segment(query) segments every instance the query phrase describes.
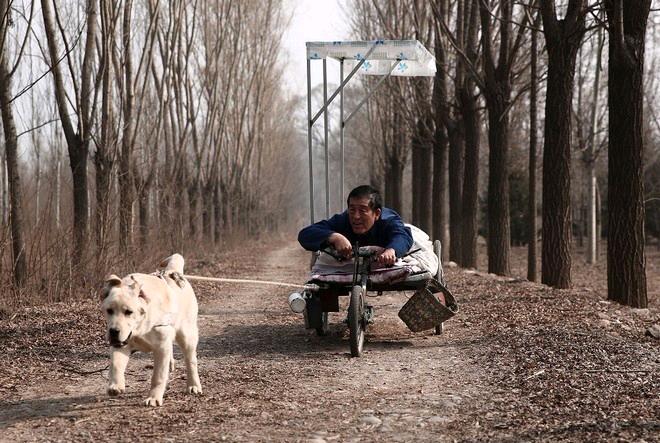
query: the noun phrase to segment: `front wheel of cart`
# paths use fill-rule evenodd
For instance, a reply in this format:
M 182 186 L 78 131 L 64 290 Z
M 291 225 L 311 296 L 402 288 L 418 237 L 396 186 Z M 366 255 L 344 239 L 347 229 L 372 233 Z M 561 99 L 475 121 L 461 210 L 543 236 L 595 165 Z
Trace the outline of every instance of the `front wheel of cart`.
M 349 307 L 348 310 L 348 318 L 350 338 L 351 357 L 357 357 L 361 356 L 364 342 L 365 333 L 364 312 L 363 289 L 362 287 L 357 285 L 352 288 Z

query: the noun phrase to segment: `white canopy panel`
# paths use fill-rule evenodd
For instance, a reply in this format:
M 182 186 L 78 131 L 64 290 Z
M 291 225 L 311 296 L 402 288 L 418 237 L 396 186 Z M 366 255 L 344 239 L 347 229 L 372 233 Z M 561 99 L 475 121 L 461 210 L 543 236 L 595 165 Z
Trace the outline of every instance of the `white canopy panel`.
M 371 53 L 358 72 L 363 74 L 378 75 L 386 75 L 391 71 L 394 63 L 399 60 L 391 75 L 398 76 L 434 76 L 436 72 L 435 58 L 418 40 L 376 40 L 374 41 L 346 41 L 324 42 L 307 42 L 307 60 L 314 60 L 332 58 L 345 61 L 348 69 L 352 69 L 359 61 L 364 59 L 369 50 L 375 45 L 377 46 Z

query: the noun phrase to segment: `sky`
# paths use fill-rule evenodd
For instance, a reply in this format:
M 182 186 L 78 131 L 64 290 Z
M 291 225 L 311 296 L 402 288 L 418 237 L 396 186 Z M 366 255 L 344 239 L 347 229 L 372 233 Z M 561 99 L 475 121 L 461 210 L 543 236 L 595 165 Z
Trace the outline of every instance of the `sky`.
M 290 27 L 284 36 L 284 46 L 289 54 L 290 68 L 287 72 L 287 84 L 293 93 L 306 95 L 306 64 L 305 41 L 333 41 L 349 39 L 349 28 L 343 11 L 350 0 L 286 0 L 287 7 L 292 11 L 293 15 Z M 313 60 L 311 67 L 312 75 L 312 86 L 322 82 L 322 62 Z M 328 72 L 329 82 L 338 83 L 338 69 L 339 64 L 333 61 L 328 61 Z

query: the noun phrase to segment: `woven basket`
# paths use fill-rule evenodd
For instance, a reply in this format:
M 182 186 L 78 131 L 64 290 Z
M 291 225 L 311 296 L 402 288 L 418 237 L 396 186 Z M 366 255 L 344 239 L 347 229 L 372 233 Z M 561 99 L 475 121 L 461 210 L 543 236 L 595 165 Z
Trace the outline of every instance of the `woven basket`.
M 455 315 L 458 311 L 458 306 L 453 296 L 449 290 L 441 285 L 434 285 L 430 287 L 427 284 L 427 287 L 417 290 L 404 305 L 400 310 L 398 314 L 410 330 L 414 332 L 418 332 L 434 328 Z M 435 292 L 441 292 L 445 295 L 446 306 L 440 303 L 432 291 L 434 289 L 439 289 Z

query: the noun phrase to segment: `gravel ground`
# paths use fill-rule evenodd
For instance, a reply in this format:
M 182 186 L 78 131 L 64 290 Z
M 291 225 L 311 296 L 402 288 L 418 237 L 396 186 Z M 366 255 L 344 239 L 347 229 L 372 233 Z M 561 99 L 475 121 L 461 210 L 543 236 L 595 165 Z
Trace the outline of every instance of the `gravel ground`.
M 287 289 L 193 282 L 200 304 L 200 375 L 205 395 L 196 398 L 185 394 L 183 363 L 173 372 L 163 407 L 151 409 L 140 404 L 147 394 L 152 362 L 150 355 L 134 354 L 127 372 L 127 394 L 113 399 L 105 395 L 108 359 L 98 298 L 0 313 L 0 437 L 0 441 L 422 441 L 660 441 L 660 341 L 644 334 L 660 321 L 656 297 L 650 310 L 635 310 L 606 302 L 598 271 L 577 265 L 575 290 L 556 290 L 537 284 L 453 268 L 447 270 L 448 281 L 461 307 L 459 314 L 446 323 L 444 335 L 409 332 L 395 314 L 411 293 L 387 293 L 370 301 L 376 308 L 376 321 L 367 332 L 364 356 L 351 359 L 343 312 L 330 315 L 330 335 L 321 338 L 304 328 L 301 316 L 290 312 L 286 303 Z M 188 274 L 266 279 L 303 283 L 310 256 L 294 244 L 283 244 L 266 254 L 250 257 L 251 250 L 189 262 Z M 648 261 L 650 294 L 658 289 L 658 254 Z

